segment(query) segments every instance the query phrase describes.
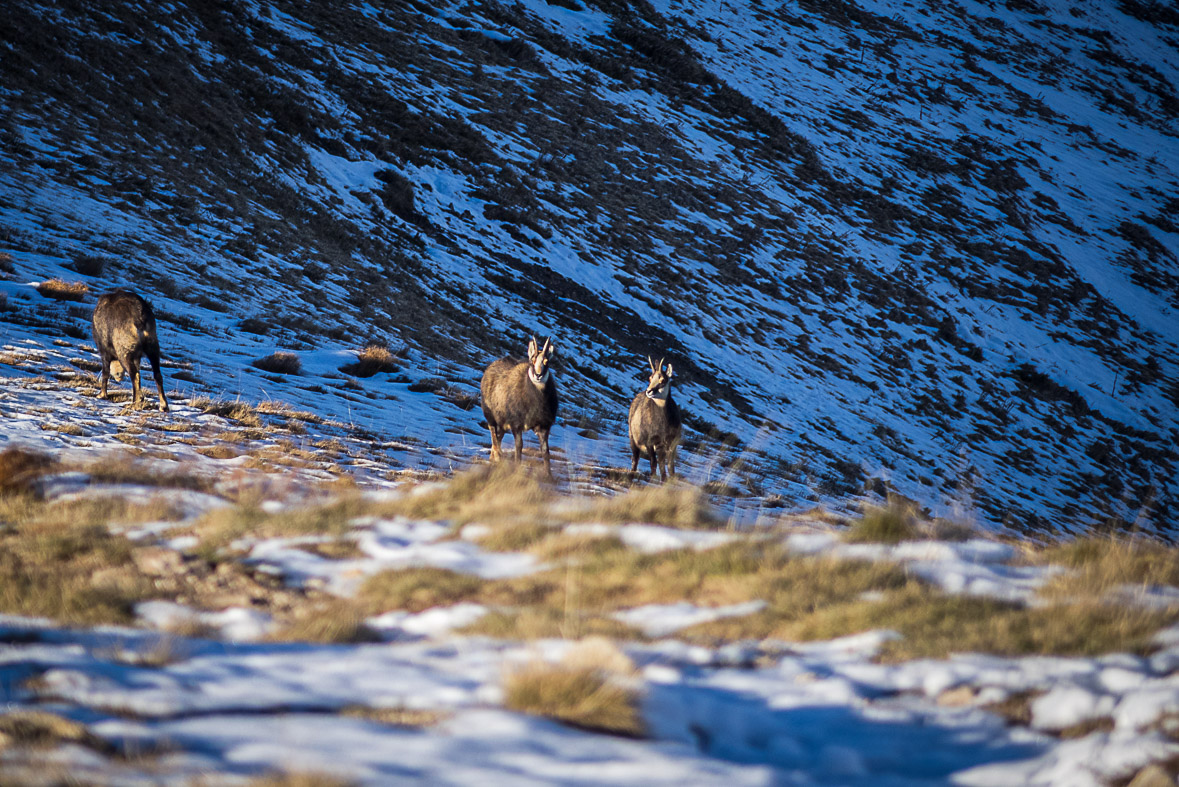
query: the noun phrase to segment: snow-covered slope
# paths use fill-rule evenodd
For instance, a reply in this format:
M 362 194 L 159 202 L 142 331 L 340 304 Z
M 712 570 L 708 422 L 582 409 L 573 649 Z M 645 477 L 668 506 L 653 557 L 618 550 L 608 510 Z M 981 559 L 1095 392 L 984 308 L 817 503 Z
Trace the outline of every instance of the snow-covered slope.
M 131 283 L 157 305 L 171 387 L 284 400 L 395 440 L 469 457 L 487 449 L 477 407 L 470 409 L 482 366 L 503 352 L 521 353 L 530 334 L 555 336 L 565 409 L 552 441 L 570 461 L 609 466 L 625 462 L 624 413 L 650 353 L 674 361 L 677 399 L 691 416 L 686 470 L 700 479 L 739 463 L 741 493 L 797 501 L 862 488 L 866 478 L 881 478 L 940 511 L 958 505 L 983 520 L 1016 528 L 1078 529 L 1111 521 L 1170 530 L 1176 521 L 1179 373 L 1176 322 L 1179 240 L 1179 16 L 1165 5 L 1136 0 L 1091 2 L 732 2 L 638 3 L 527 0 L 522 3 L 310 4 L 278 10 L 268 4 L 9 2 L 0 16 L 0 243 L 4 343 L 86 337 L 90 304 L 51 301 L 27 285 L 56 276 L 102 288 Z M 358 380 L 340 371 L 371 338 L 403 350 L 400 370 Z M 279 348 L 300 354 L 303 374 L 280 376 L 249 365 Z

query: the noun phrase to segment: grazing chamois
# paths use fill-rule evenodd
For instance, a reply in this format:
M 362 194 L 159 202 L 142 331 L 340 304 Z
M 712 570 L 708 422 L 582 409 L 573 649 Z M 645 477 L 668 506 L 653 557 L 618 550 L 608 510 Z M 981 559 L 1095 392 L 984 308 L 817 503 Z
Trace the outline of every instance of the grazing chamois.
M 674 371 L 670 362 L 664 370 L 662 358 L 657 366 L 648 355 L 651 374 L 646 389 L 637 394 L 630 405 L 628 420 L 630 445 L 632 454 L 632 473 L 637 471 L 641 453 L 648 452 L 651 465 L 650 473 L 653 478 L 658 461 L 661 481 L 666 481 L 669 473 L 674 477 L 677 450 L 682 431 L 682 421 L 678 407 L 671 397 L 671 381 Z
M 539 348 L 536 339 L 532 336 L 528 349 L 528 359 L 523 361 L 510 357 L 502 358 L 492 363 L 484 372 L 481 383 L 481 400 L 482 408 L 492 439 L 491 459 L 496 462 L 502 458 L 501 441 L 507 431 L 511 431 L 514 438 L 516 462 L 522 461 L 523 433 L 529 430 L 535 430 L 544 458 L 546 472 L 551 476 L 549 433 L 556 419 L 559 401 L 555 383 L 548 365 L 555 351 L 550 338 Z
M 154 377 L 158 391 L 160 412 L 169 411 L 160 365 L 159 348 L 155 318 L 150 304 L 138 294 L 118 288 L 100 296 L 92 316 L 93 335 L 102 363 L 100 398 L 107 398 L 108 379 L 113 375 L 116 383 L 121 381 L 124 369 L 131 379 L 133 390 L 133 408 L 143 408 L 144 400 L 140 377 L 139 361 L 145 354 L 152 364 Z

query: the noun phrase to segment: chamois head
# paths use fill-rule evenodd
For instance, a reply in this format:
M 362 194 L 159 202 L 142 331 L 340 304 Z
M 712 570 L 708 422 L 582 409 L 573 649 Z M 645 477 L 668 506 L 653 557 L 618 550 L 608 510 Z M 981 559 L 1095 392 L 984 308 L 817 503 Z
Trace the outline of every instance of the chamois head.
M 664 370 L 664 359 L 661 359 L 657 366 L 649 355 L 648 361 L 652 371 L 645 394 L 647 398 L 655 400 L 666 400 L 670 394 L 670 382 L 673 375 L 673 366 L 669 363 Z
M 548 368 L 548 364 L 554 353 L 554 348 L 549 337 L 543 347 L 539 347 L 535 337 L 531 337 L 528 352 L 528 376 L 531 382 L 538 385 L 543 385 L 548 382 L 550 374 Z

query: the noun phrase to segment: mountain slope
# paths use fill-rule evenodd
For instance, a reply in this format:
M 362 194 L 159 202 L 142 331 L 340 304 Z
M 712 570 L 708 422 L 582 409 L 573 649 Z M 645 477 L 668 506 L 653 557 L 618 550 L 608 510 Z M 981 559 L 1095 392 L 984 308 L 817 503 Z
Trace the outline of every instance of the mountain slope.
M 529 3 L 300 6 L 280 12 L 258 3 L 138 5 L 95 11 L 87 3 L 10 3 L 0 43 L 0 243 L 10 254 L 5 334 L 86 336 L 89 307 L 48 301 L 23 284 L 57 275 L 102 287 L 130 282 L 156 303 L 167 356 L 185 369 L 168 380 L 227 395 L 274 396 L 463 458 L 487 448 L 472 401 L 481 368 L 498 354 L 521 351 L 530 333 L 555 335 L 565 410 L 553 440 L 570 460 L 617 466 L 624 461 L 624 411 L 649 353 L 673 359 L 689 421 L 688 472 L 700 479 L 737 464 L 743 493 L 801 501 L 859 488 L 876 477 L 940 510 L 958 506 L 985 520 L 1022 529 L 1072 529 L 1118 521 L 1167 531 L 1175 524 L 1179 393 L 1176 332 L 1179 21 L 1165 6 L 1129 0 L 1069 8 L 1033 2 L 887 5 L 881 2 Z M 401 371 L 359 381 L 339 371 L 370 338 L 403 348 Z M 301 354 L 302 376 L 270 375 L 248 364 L 280 347 Z

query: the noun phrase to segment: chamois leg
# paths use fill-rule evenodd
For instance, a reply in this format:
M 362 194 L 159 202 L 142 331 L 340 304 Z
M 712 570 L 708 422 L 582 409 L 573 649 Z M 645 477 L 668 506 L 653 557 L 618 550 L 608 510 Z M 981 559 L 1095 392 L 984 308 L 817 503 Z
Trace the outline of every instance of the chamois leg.
M 523 441 L 523 437 L 524 433 L 522 428 L 520 429 L 513 427 L 512 432 L 514 439 L 515 460 L 518 464 L 522 461 Z
M 502 439 L 504 435 L 504 431 L 493 424 L 489 424 L 489 429 L 492 441 L 491 454 L 490 458 L 492 462 L 499 462 L 502 458 L 502 452 L 501 447 Z
M 154 351 L 148 350 L 147 355 L 152 364 L 153 375 L 157 388 L 159 399 L 159 410 L 166 413 L 169 409 L 169 405 L 165 393 L 158 349 Z
M 658 459 L 661 482 L 666 483 L 668 475 L 667 470 L 667 449 L 666 447 L 657 453 Z
M 550 452 L 549 447 L 549 430 L 545 429 L 537 429 L 536 432 L 542 454 L 543 454 L 546 474 L 551 478 L 552 477 Z
M 668 464 L 669 474 L 672 478 L 676 476 L 676 461 L 678 449 L 678 444 L 674 444 L 669 447 L 667 454 L 668 454 Z
M 132 408 L 137 410 L 142 408 L 142 393 L 138 362 L 129 357 L 120 358 L 119 361 L 132 383 L 133 391 Z
M 640 448 L 632 441 L 630 445 L 632 456 L 632 461 L 631 474 L 637 473 L 637 469 L 640 458 L 641 452 Z
M 104 355 L 100 355 L 102 363 L 102 370 L 99 397 L 103 399 L 108 398 L 108 383 L 110 376 L 110 365 L 111 359 Z
M 650 477 L 654 478 L 657 468 L 657 462 L 656 449 L 654 445 L 651 445 L 649 449 L 650 473 Z

